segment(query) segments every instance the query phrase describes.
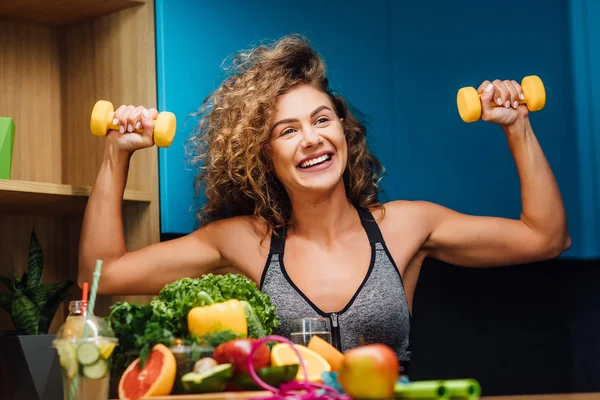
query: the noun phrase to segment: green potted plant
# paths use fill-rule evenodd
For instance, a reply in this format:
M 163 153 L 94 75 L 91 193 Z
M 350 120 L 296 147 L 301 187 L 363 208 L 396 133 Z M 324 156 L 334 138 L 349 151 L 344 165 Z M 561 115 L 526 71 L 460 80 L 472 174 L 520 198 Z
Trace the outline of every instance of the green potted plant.
M 0 281 L 9 291 L 0 293 L 0 307 L 7 311 L 12 319 L 14 330 L 0 332 L 0 363 L 11 363 L 0 367 L 0 398 L 30 398 L 39 399 L 52 398 L 62 392 L 60 370 L 55 352 L 51 344 L 55 336 L 48 333 L 52 321 L 60 305 L 66 298 L 69 290 L 75 281 L 65 280 L 49 283 L 42 283 L 42 277 L 44 260 L 42 250 L 36 234 L 32 231 L 30 241 L 28 267 L 21 277 L 13 272 L 13 279 L 6 277 L 0 277 Z

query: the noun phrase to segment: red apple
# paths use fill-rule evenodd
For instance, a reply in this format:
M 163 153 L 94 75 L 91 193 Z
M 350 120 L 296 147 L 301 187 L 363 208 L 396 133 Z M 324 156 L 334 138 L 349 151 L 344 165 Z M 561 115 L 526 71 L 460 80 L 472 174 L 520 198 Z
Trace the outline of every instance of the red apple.
M 250 351 L 253 344 L 258 339 L 238 339 L 229 341 L 220 345 L 214 350 L 212 358 L 220 364 L 231 363 L 235 374 L 248 373 L 248 369 L 247 362 Z M 268 366 L 270 363 L 270 352 L 265 343 L 262 343 L 255 352 L 253 356 L 253 368 L 258 369 Z
M 399 361 L 394 351 L 388 346 L 381 344 L 371 344 L 362 346 L 345 351 L 338 377 L 339 382 L 346 393 L 354 399 L 389 399 L 393 397 L 394 386 L 399 377 Z

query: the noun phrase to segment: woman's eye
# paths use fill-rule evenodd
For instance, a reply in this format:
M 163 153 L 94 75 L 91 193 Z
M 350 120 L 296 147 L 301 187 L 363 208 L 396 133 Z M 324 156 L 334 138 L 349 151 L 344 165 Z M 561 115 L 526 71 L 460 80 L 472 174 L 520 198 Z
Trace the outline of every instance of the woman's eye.
M 330 120 L 326 117 L 321 117 L 319 118 L 318 118 L 316 122 L 319 123 L 324 123 Z
M 293 133 L 294 130 L 292 128 L 288 128 L 281 132 L 281 135 L 284 135 Z

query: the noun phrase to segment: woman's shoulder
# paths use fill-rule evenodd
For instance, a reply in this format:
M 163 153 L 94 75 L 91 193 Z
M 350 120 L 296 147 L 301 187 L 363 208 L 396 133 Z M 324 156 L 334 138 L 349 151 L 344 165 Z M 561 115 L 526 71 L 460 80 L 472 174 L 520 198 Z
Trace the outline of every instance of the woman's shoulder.
M 370 207 L 369 210 L 377 221 L 382 221 L 386 220 L 394 222 L 398 219 L 421 217 L 429 211 L 436 204 L 420 200 L 393 200 L 395 201 L 390 201 L 377 206 Z
M 418 200 L 395 200 L 383 204 L 370 210 L 374 218 L 377 222 L 384 234 L 403 234 L 409 232 L 418 236 L 425 235 L 429 230 L 431 223 L 431 219 L 435 213 L 436 204 L 430 202 Z
M 233 267 L 252 278 L 253 280 L 260 279 L 261 269 L 269 252 L 271 239 L 271 230 L 267 223 L 263 222 L 258 218 L 253 216 L 245 215 L 227 218 L 214 221 L 201 228 L 206 236 L 215 246 L 219 251 L 223 259 L 227 261 L 226 264 Z
M 245 236 L 263 239 L 269 237 L 271 234 L 272 229 L 270 228 L 269 224 L 255 216 L 251 215 L 241 215 L 212 221 L 203 228 L 212 235 L 228 237 L 234 237 Z

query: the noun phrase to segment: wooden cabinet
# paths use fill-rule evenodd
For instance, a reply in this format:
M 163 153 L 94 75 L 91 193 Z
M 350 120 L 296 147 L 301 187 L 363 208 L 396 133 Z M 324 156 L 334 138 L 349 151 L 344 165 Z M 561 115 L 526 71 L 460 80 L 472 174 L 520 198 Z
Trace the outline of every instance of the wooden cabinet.
M 11 180 L 0 180 L 0 276 L 10 276 L 14 272 L 20 275 L 27 266 L 30 232 L 34 228 L 42 245 L 45 259 L 43 282 L 67 278 L 76 280 L 79 236 L 85 204 L 101 163 L 105 140 L 91 135 L 89 124 L 92 107 L 98 99 L 105 99 L 117 106 L 124 103 L 156 107 L 154 5 L 153 0 L 64 0 L 56 1 L 23 0 L 0 5 L 0 116 L 13 118 L 16 128 Z M 135 249 L 159 241 L 158 169 L 157 148 L 150 148 L 136 153 L 133 157 L 125 194 L 124 211 L 124 226 L 129 249 Z M 74 287 L 64 305 L 57 313 L 50 330 L 54 332 L 66 317 L 68 301 L 78 297 L 82 291 Z M 100 296 L 97 301 L 97 314 L 106 315 L 109 305 L 122 298 L 114 296 Z M 11 329 L 10 316 L 0 310 L 0 329 Z

